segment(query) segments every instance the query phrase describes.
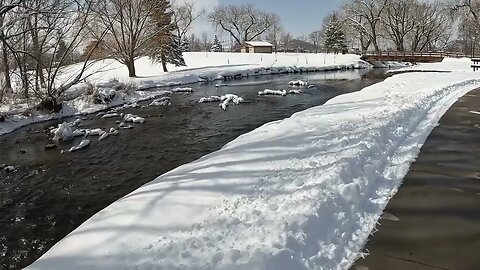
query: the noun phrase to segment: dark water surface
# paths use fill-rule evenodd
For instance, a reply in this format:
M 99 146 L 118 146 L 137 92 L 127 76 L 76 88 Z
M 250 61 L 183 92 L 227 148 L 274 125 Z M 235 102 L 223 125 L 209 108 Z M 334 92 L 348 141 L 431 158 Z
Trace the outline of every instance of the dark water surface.
M 54 244 L 94 214 L 118 199 L 165 172 L 217 150 L 240 135 L 250 131 L 268 122 L 285 118 L 296 112 L 322 104 L 335 96 L 359 90 L 384 79 L 383 70 L 358 70 L 295 75 L 269 76 L 226 82 L 230 87 L 216 88 L 214 84 L 192 85 L 195 93 L 186 95 L 180 94 L 172 95 L 172 106 L 125 109 L 121 112 L 136 114 L 146 118 L 145 124 L 136 124 L 133 130 L 122 130 L 118 136 L 98 142 L 98 137 L 89 138 L 92 142 L 88 148 L 74 153 L 61 154 L 60 151 L 80 142 L 81 138 L 66 142 L 56 142 L 58 149 L 44 150 L 46 144 L 52 143 L 52 135 L 47 132 L 48 127 L 66 121 L 72 121 L 77 118 L 70 118 L 31 125 L 0 137 L 0 164 L 20 166 L 16 173 L 0 172 L 0 269 L 19 269 L 31 263 L 44 253 Z M 300 95 L 276 96 L 258 96 L 257 91 L 267 89 L 285 89 L 288 82 L 293 79 L 308 80 L 317 86 Z M 198 100 L 204 96 L 225 94 L 230 93 L 243 96 L 248 103 L 228 107 L 227 111 L 220 110 L 217 103 L 199 104 Z M 118 126 L 114 123 L 119 118 L 103 119 L 94 115 L 87 115 L 81 124 L 81 128 L 101 128 L 105 130 Z

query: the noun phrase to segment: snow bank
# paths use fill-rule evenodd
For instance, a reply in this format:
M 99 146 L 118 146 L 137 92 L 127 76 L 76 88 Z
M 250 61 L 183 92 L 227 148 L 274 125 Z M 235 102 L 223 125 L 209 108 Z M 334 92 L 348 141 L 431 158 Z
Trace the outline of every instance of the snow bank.
M 361 91 L 336 97 L 325 104 L 295 114 L 287 119 L 270 123 L 239 137 L 216 152 L 166 173 L 102 210 L 67 236 L 27 269 L 64 269 L 66 264 L 71 269 L 250 269 L 300 270 L 307 269 L 346 269 L 361 255 L 361 250 L 390 198 L 394 195 L 428 135 L 448 108 L 461 96 L 480 85 L 480 74 L 468 73 L 428 74 L 410 73 L 395 76 Z
M 446 72 L 468 72 L 472 71 L 471 65 L 472 63 L 470 58 L 463 58 L 459 59 L 455 58 L 444 58 L 443 62 L 437 63 L 419 63 L 415 65 L 393 70 L 387 72 L 391 73 L 414 72 L 418 71 L 421 72 L 437 71 Z

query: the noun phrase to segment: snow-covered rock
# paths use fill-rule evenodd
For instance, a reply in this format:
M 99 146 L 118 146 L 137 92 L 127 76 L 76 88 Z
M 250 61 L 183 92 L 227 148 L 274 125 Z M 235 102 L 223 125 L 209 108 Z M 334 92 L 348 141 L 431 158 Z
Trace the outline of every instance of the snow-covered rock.
M 85 136 L 86 134 L 85 129 L 75 129 L 72 134 L 74 136 L 72 137 L 76 137 Z
M 172 92 L 177 93 L 189 93 L 193 92 L 193 89 L 189 87 L 184 87 L 182 88 L 176 88 L 172 89 Z
M 53 140 L 60 141 L 58 140 L 62 140 L 64 141 L 72 139 L 74 135 L 73 136 L 73 131 L 71 127 L 68 122 L 63 122 L 63 123 L 58 125 L 58 128 L 54 130 L 54 135 Z
M 117 136 L 119 133 L 119 131 L 114 128 L 110 128 L 109 133 L 112 135 Z
M 118 117 L 120 115 L 117 113 L 106 113 L 108 114 L 104 114 L 101 118 L 105 119 L 110 118 Z
M 219 96 L 211 96 L 209 97 L 202 97 L 199 101 L 199 103 L 204 103 L 215 102 L 222 101 L 222 98 Z
M 171 104 L 171 98 L 169 97 L 163 97 L 156 99 L 151 102 L 149 106 L 167 106 Z
M 90 144 L 90 140 L 86 139 L 82 140 L 79 144 L 79 145 L 71 147 L 69 151 L 69 152 L 73 152 L 79 150 L 80 150 L 86 147 Z
M 277 90 L 265 89 L 264 91 L 260 91 L 259 90 L 258 95 L 278 95 L 285 96 L 287 95 L 287 91 L 285 90 Z
M 131 114 L 127 114 L 123 116 L 125 122 L 140 123 L 141 123 L 141 124 L 145 122 L 145 118 L 140 117 L 136 115 Z
M 287 84 L 290 86 L 307 86 L 308 84 L 308 82 L 306 82 L 299 80 L 294 80 L 292 81 L 291 81 Z
M 287 93 L 292 94 L 301 94 L 304 92 L 302 90 L 292 89 Z
M 102 136 L 100 135 L 104 133 L 104 131 L 102 129 L 99 128 L 95 129 L 86 129 L 85 131 L 85 135 L 88 136 Z
M 104 132 L 100 134 L 99 141 L 101 141 L 107 138 L 108 138 L 109 134 L 110 133 Z

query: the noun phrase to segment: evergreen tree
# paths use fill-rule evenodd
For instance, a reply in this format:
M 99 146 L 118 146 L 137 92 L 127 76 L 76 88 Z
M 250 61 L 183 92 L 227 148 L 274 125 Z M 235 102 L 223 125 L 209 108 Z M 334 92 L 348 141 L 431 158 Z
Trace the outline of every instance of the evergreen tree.
M 156 27 L 155 31 L 156 33 L 153 37 L 150 52 L 150 57 L 155 60 L 161 62 L 163 67 L 163 71 L 167 73 L 167 62 L 176 66 L 186 66 L 185 62 L 183 58 L 181 42 L 174 32 L 176 26 L 172 21 L 172 16 L 173 14 L 169 0 L 159 0 L 155 1 L 152 1 L 153 14 L 152 19 L 155 23 Z
M 213 43 L 211 49 L 212 52 L 222 52 L 223 50 L 222 45 L 217 36 L 215 35 Z
M 184 37 L 181 42 L 181 46 L 182 52 L 188 52 L 190 48 L 190 46 L 188 38 Z
M 348 48 L 346 40 L 345 33 L 342 28 L 342 26 L 338 20 L 336 14 L 332 15 L 332 16 L 325 29 L 325 34 L 324 32 L 325 37 L 324 46 L 327 52 L 327 53 L 332 52 L 336 54 L 339 53 L 346 53 Z

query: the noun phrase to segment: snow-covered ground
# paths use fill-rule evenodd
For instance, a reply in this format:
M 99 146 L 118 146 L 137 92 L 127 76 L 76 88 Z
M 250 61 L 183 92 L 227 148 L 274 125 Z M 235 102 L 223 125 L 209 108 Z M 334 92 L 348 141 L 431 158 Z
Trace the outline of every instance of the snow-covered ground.
M 468 72 L 473 71 L 471 67 L 472 63 L 470 58 L 459 58 L 461 59 L 453 58 L 446 58 L 440 63 L 419 63 L 415 65 L 402 68 L 391 71 L 391 72 L 396 73 L 400 72 L 431 71 L 454 72 Z
M 395 76 L 361 91 L 336 97 L 325 104 L 295 114 L 289 118 L 270 123 L 239 137 L 216 152 L 166 173 L 109 206 L 95 215 L 62 240 L 27 269 L 115 269 L 219 269 L 230 270 L 249 269 L 295 270 L 306 269 L 346 269 L 362 254 L 361 250 L 390 198 L 394 195 L 425 140 L 447 109 L 461 96 L 480 85 L 480 73 L 455 72 L 451 73 L 411 73 Z
M 121 83 L 137 91 L 128 95 L 117 93 L 123 96 L 107 104 L 93 104 L 86 102 L 83 94 L 86 84 L 82 83 L 70 89 L 66 94 L 67 101 L 62 112 L 55 114 L 38 113 L 34 110 L 35 102 L 18 102 L 14 104 L 0 104 L 0 114 L 7 114 L 6 122 L 0 123 L 0 136 L 28 124 L 63 117 L 94 112 L 122 104 L 156 97 L 158 93 L 143 90 L 167 87 L 177 87 L 182 85 L 205 81 L 221 80 L 229 76 L 238 76 L 242 77 L 305 71 L 314 71 L 333 70 L 345 68 L 359 68 L 368 67 L 367 63 L 363 62 L 358 55 L 308 54 L 252 54 L 230 53 L 184 53 L 187 67 L 180 67 L 168 66 L 171 72 L 163 73 L 161 64 L 153 62 L 146 57 L 138 59 L 136 63 L 137 78 L 128 78 L 128 71 L 125 66 L 114 60 L 110 59 L 99 61 L 89 66 L 86 74 L 90 83 L 107 91 Z M 58 82 L 66 81 L 75 76 L 77 70 L 81 67 L 80 63 L 66 67 Z M 21 114 L 29 109 L 33 114 L 27 117 Z M 183 87 L 169 89 L 173 91 L 188 89 Z

